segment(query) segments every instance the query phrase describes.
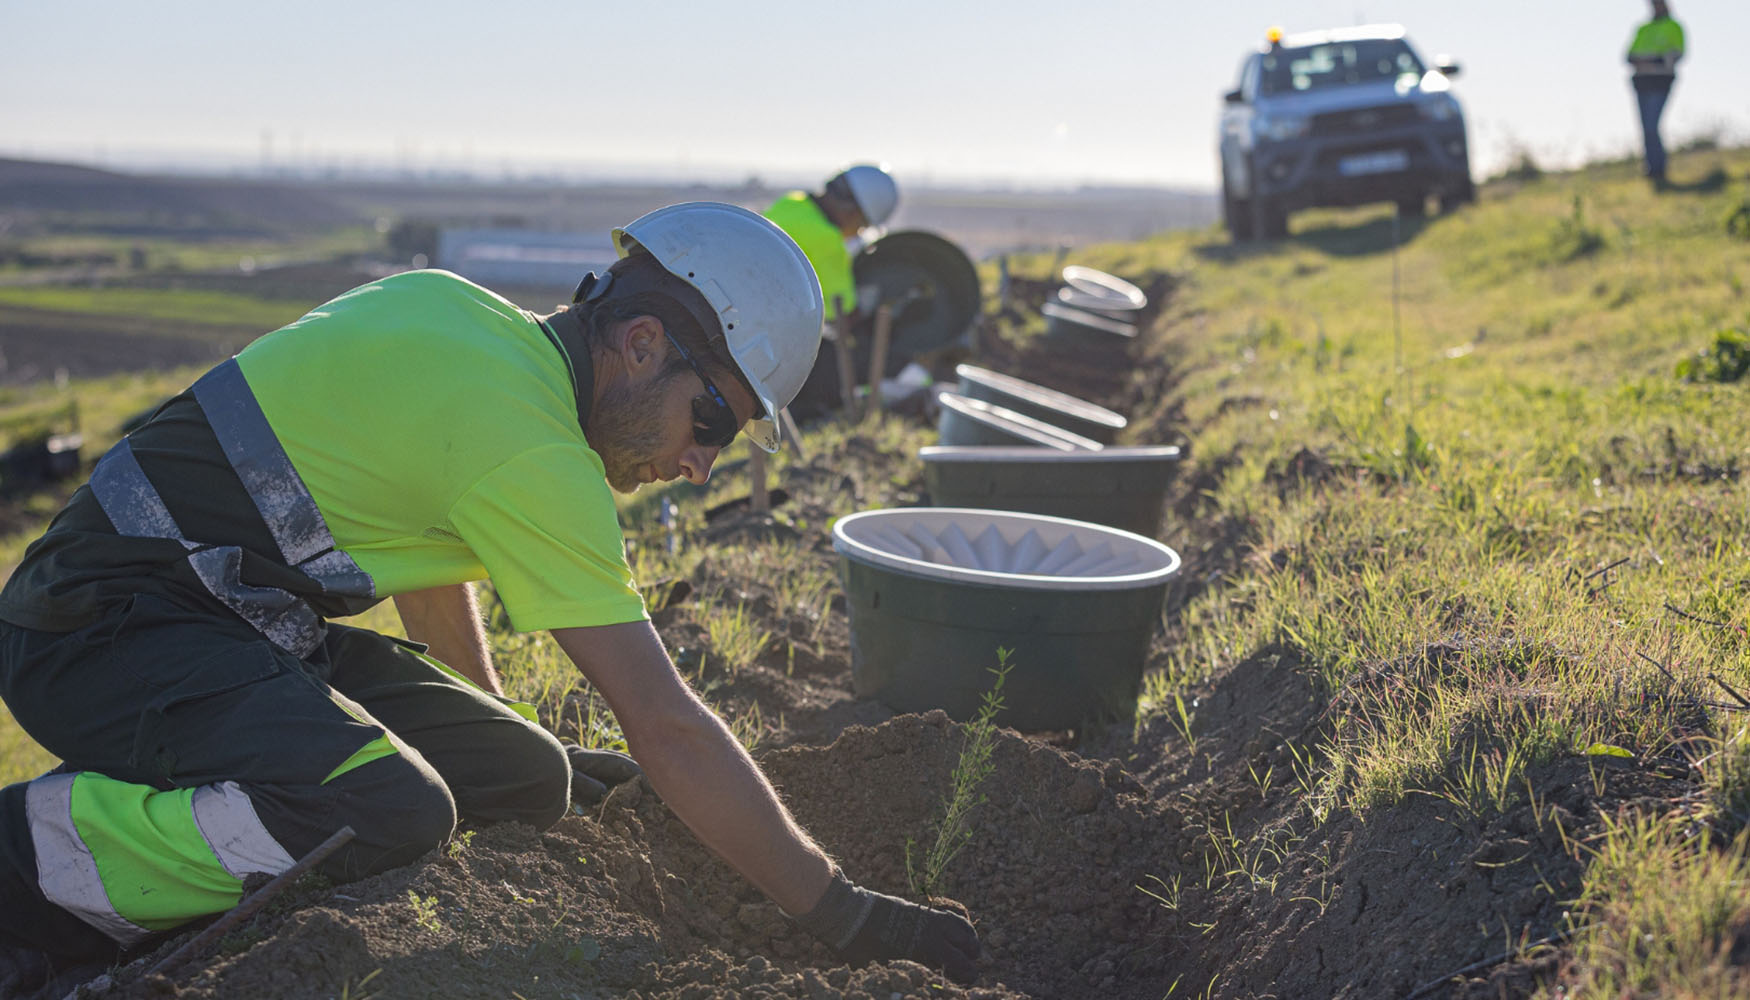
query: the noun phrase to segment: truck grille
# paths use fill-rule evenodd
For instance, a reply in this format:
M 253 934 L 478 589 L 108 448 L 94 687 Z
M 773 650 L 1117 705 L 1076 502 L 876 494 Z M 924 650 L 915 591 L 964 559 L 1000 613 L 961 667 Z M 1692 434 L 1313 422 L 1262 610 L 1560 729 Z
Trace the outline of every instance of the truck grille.
M 1382 129 L 1414 124 L 1419 114 L 1413 105 L 1400 104 L 1348 110 L 1317 115 L 1312 118 L 1310 131 L 1313 136 L 1341 136 L 1371 133 Z

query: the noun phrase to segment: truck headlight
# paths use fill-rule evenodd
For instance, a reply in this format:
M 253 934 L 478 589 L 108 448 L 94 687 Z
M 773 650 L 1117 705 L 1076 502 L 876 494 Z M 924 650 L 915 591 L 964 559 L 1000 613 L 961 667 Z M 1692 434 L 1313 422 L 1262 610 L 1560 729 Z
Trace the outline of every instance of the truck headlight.
M 1419 113 L 1423 118 L 1439 122 L 1451 121 L 1458 118 L 1461 113 L 1457 100 L 1448 94 L 1441 93 L 1423 98 L 1417 105 Z
M 1308 119 L 1304 116 L 1285 114 L 1260 114 L 1253 119 L 1254 132 L 1258 137 L 1278 142 L 1285 141 L 1300 137 L 1307 133 L 1309 125 Z

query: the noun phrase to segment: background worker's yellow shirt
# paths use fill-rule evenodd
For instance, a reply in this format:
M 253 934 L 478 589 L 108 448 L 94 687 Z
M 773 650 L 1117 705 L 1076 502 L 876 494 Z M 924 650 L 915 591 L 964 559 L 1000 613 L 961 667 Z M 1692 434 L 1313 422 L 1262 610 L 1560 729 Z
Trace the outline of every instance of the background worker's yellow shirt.
M 844 315 L 856 310 L 856 289 L 851 257 L 846 247 L 844 237 L 806 192 L 786 193 L 763 214 L 798 244 L 813 267 L 820 284 L 828 320 L 835 318 L 835 296 Z

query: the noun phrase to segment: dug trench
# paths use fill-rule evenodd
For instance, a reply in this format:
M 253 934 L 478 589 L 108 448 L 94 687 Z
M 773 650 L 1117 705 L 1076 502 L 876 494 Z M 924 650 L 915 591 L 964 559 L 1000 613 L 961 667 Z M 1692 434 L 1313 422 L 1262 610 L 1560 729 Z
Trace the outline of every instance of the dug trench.
M 978 983 L 964 988 L 907 961 L 847 969 L 696 841 L 642 780 L 617 788 L 601 806 L 542 833 L 519 825 L 467 830 L 417 863 L 356 883 L 303 879 L 201 957 L 159 974 L 146 972 L 188 936 L 172 939 L 84 991 L 120 998 L 601 997 L 891 1000 L 924 997 L 1041 998 L 1522 996 L 1534 988 L 1551 960 L 1487 959 L 1561 930 L 1564 904 L 1578 893 L 1583 841 L 1623 805 L 1667 802 L 1693 790 L 1688 768 L 1649 760 L 1605 768 L 1572 761 L 1549 764 L 1535 782 L 1548 796 L 1500 811 L 1467 810 L 1447 798 L 1417 795 L 1363 814 L 1313 810 L 1291 780 L 1355 700 L 1353 690 L 1330 690 L 1292 647 L 1266 647 L 1182 699 L 1186 713 L 1153 713 L 1138 724 L 1082 733 L 997 733 L 968 841 L 945 869 L 934 901 L 969 914 L 984 941 Z M 656 625 L 679 659 L 694 654 L 710 698 L 728 715 L 758 709 L 763 726 L 757 757 L 799 820 L 854 879 L 881 891 L 916 898 L 907 870 L 934 836 L 967 735 L 941 713 L 898 716 L 852 691 L 843 602 L 830 603 L 826 622 L 799 626 L 768 581 L 705 557 L 686 589 L 698 594 L 731 585 L 779 642 L 732 675 L 714 673 L 708 635 L 691 601 L 653 602 Z M 854 437 L 842 452 L 791 468 L 785 519 L 735 512 L 707 528 L 714 541 L 794 544 L 797 558 L 836 564 L 824 526 L 853 498 L 864 507 L 919 501 L 923 476 L 916 460 Z M 1192 455 L 1168 504 L 1174 521 L 1165 536 L 1187 556 L 1149 665 L 1158 669 L 1183 636 L 1170 610 L 1224 585 L 1252 555 L 1247 526 L 1210 510 L 1201 500 L 1233 460 Z M 1053 384 L 1053 369 L 1018 349 L 1004 360 L 1010 372 L 1133 414 L 1150 414 L 1136 441 L 1175 440 L 1165 376 Z M 1433 648 L 1370 675 L 1412 683 L 1418 671 L 1440 671 L 1449 651 Z

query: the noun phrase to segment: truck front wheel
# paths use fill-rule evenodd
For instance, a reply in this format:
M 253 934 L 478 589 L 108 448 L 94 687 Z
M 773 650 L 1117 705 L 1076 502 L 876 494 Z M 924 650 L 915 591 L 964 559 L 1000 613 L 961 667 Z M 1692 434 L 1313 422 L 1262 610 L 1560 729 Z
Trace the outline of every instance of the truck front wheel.
M 1223 223 L 1234 242 L 1250 241 L 1253 237 L 1253 224 L 1250 200 L 1235 197 L 1225 166 L 1222 173 L 1222 193 Z
M 1262 195 L 1257 195 L 1252 200 L 1252 210 L 1253 230 L 1256 238 L 1267 240 L 1284 238 L 1288 235 L 1287 225 L 1288 213 L 1275 199 Z
M 1440 199 L 1440 206 L 1443 213 L 1452 212 L 1463 205 L 1474 203 L 1476 199 L 1476 190 L 1473 182 L 1468 181 L 1456 190 L 1443 194 Z

